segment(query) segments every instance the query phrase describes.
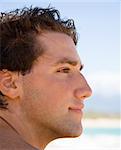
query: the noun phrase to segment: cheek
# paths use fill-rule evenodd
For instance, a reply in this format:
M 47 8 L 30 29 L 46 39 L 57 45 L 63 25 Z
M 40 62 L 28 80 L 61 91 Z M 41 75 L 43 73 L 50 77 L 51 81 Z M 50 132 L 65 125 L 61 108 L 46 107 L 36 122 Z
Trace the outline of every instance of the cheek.
M 46 77 L 44 78 L 42 80 L 42 78 L 36 81 L 28 82 L 25 87 L 24 90 L 24 100 L 23 107 L 26 115 L 29 120 L 33 120 L 37 122 L 38 121 L 42 122 L 46 122 L 46 120 L 50 121 L 55 119 L 56 118 L 60 118 L 60 116 L 65 116 L 65 114 L 67 114 L 70 101 L 72 98 L 72 93 L 71 88 L 72 88 L 69 84 L 69 79 L 55 78 Z
M 70 83 L 70 79 L 65 77 L 60 76 L 48 75 L 49 76 L 44 76 L 41 78 L 39 77 L 34 80 L 29 81 L 26 83 L 24 84 L 26 85 L 24 90 L 25 92 L 25 99 L 28 99 L 30 104 L 31 104 L 31 107 L 35 105 L 36 107 L 37 108 L 42 109 L 46 107 L 47 108 L 52 110 L 52 107 L 54 110 L 56 106 L 57 110 L 59 107 L 63 107 L 64 104 L 65 106 L 68 100 L 69 100 L 72 93 Z

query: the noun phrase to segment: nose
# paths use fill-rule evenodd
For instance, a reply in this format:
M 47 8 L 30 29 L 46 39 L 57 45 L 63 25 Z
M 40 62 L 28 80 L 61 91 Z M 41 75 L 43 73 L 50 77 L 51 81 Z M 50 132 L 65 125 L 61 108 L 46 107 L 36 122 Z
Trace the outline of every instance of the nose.
M 92 94 L 92 90 L 88 84 L 84 77 L 83 76 L 83 80 L 78 87 L 78 88 L 75 89 L 74 94 L 76 98 L 76 99 L 83 100 L 91 96 Z

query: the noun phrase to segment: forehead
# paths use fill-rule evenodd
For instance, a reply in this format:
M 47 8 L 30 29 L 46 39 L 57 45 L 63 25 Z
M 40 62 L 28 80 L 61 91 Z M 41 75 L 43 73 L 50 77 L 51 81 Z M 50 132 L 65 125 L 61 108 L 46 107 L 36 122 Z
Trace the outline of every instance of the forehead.
M 48 33 L 43 33 L 43 34 L 37 37 L 37 41 L 39 45 L 40 43 L 44 50 L 43 57 L 44 58 L 48 60 L 49 61 L 50 59 L 50 63 L 52 63 L 64 58 L 69 58 L 69 60 L 76 61 L 80 63 L 81 63 L 79 56 L 77 52 L 76 47 L 71 37 L 63 33 L 53 32 L 46 32 Z M 41 55 L 40 58 L 42 57 Z

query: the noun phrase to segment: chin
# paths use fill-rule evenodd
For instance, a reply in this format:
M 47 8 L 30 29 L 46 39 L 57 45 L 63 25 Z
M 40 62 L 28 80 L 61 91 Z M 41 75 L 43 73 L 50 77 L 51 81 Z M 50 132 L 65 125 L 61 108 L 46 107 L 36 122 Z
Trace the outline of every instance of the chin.
M 78 137 L 82 134 L 82 130 L 79 131 L 74 133 L 71 133 L 70 137 Z
M 63 136 L 59 137 L 60 138 L 76 138 L 80 136 L 81 136 L 82 132 L 80 133 L 74 133 L 76 134 L 73 133 L 67 134 Z
M 66 126 L 62 126 L 58 128 L 55 129 L 57 130 L 52 130 L 55 132 L 56 138 L 74 138 L 75 136 L 75 138 L 80 136 L 82 134 L 83 130 L 82 124 L 69 124 Z
M 64 133 L 63 139 L 64 138 L 66 138 L 64 137 L 69 138 L 74 138 L 78 137 L 82 134 L 83 128 L 79 128 L 81 129 L 75 129 L 71 130 L 68 132 Z M 71 131 L 71 132 L 70 133 L 70 131 Z

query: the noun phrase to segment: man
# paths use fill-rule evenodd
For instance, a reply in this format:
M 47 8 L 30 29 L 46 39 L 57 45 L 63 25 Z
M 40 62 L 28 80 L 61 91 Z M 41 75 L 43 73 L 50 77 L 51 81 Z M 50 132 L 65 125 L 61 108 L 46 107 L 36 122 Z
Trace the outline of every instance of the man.
M 0 47 L 0 109 L 0 150 L 33 150 L 38 149 L 43 150 L 49 142 L 57 138 L 72 137 L 78 137 L 82 132 L 81 120 L 82 118 L 82 110 L 84 106 L 84 100 L 91 95 L 91 90 L 84 77 L 80 72 L 83 67 L 82 63 L 76 50 L 77 39 L 77 35 L 73 20 L 63 20 L 61 19 L 58 11 L 53 8 L 42 9 L 37 7 L 33 8 L 26 8 L 7 13 L 1 13 L 0 28 L 0 36 L 1 40 Z

